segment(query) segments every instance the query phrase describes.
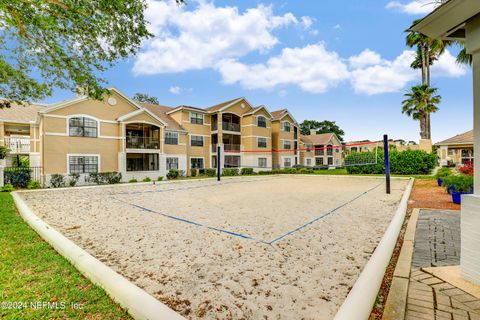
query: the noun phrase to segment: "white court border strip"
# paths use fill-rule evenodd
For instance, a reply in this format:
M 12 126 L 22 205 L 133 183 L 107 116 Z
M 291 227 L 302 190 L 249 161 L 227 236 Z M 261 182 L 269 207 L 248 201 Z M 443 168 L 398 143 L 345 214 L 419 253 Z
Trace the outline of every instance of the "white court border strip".
M 78 246 L 46 223 L 33 213 L 17 192 L 13 192 L 12 195 L 18 210 L 23 219 L 48 243 L 59 253 L 64 257 L 84 275 L 95 284 L 103 288 L 112 299 L 126 309 L 133 318 L 139 320 L 184 320 L 186 319 L 128 280 Z
M 360 320 L 368 320 L 374 304 L 384 276 L 393 252 L 406 215 L 409 197 L 415 180 L 411 178 L 405 190 L 402 198 L 395 214 L 391 222 L 370 259 L 365 266 L 359 277 L 335 316 L 334 320 L 349 320 L 353 319 Z

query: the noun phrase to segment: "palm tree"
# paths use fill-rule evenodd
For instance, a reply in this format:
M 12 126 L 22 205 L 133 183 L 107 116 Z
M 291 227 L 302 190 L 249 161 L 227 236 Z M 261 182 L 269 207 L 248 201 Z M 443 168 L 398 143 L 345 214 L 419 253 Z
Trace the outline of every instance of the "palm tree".
M 408 98 L 402 102 L 402 113 L 406 114 L 414 119 L 420 121 L 420 133 L 421 139 L 431 139 L 430 118 L 430 114 L 438 111 L 438 105 L 441 101 L 441 96 L 436 94 L 438 89 L 424 84 L 413 86 L 404 96 Z

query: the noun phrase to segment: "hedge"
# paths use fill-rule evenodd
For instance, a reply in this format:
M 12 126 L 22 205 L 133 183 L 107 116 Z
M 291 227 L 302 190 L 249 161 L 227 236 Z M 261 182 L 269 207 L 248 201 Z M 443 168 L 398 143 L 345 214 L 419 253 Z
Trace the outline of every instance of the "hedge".
M 98 173 L 90 173 L 89 176 L 90 180 L 95 183 L 100 185 L 101 184 L 115 184 L 120 183 L 120 182 L 122 178 L 122 174 L 118 172 L 100 172 Z
M 6 168 L 4 172 L 4 183 L 13 185 L 13 187 L 18 188 L 27 188 L 28 185 L 31 180 L 31 169 L 29 168 L 24 168 L 20 167 L 18 168 L 14 168 L 10 169 Z
M 411 150 L 401 151 L 392 150 L 390 153 L 390 168 L 392 174 L 406 175 L 419 174 L 430 174 L 437 164 L 437 155 L 418 150 Z M 384 157 L 383 151 L 379 151 L 377 155 L 377 163 L 370 165 L 347 166 L 347 172 L 350 174 L 385 174 Z M 374 152 L 365 152 L 363 153 L 350 153 L 345 159 L 345 163 L 356 161 L 359 163 L 371 161 L 374 156 Z
M 237 168 L 223 168 L 222 172 L 222 176 L 238 176 L 239 174 L 239 169 Z

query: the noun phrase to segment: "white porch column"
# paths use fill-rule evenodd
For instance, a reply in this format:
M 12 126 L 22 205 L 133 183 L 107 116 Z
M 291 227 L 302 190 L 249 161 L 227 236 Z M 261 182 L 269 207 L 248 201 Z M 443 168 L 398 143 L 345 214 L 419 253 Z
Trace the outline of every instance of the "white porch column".
M 461 224 L 461 276 L 472 282 L 480 285 L 480 16 L 468 21 L 466 27 L 466 44 L 467 52 L 473 55 L 473 82 L 474 104 L 474 114 L 473 116 L 474 138 L 475 195 L 463 196 L 462 201 Z

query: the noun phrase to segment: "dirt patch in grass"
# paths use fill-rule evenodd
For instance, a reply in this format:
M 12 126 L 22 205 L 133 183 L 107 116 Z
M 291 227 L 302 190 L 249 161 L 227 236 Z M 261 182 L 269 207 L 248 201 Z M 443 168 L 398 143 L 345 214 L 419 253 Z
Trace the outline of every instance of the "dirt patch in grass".
M 373 309 L 369 319 L 372 320 L 380 320 L 382 317 L 385 303 L 387 299 L 390 288 L 393 275 L 403 242 L 405 232 L 411 213 L 414 208 L 444 209 L 451 210 L 460 210 L 461 206 L 452 202 L 451 196 L 446 192 L 444 188 L 438 186 L 436 180 L 428 179 L 416 179 L 412 192 L 409 199 L 407 214 L 403 225 L 395 248 L 388 266 L 380 289 Z

